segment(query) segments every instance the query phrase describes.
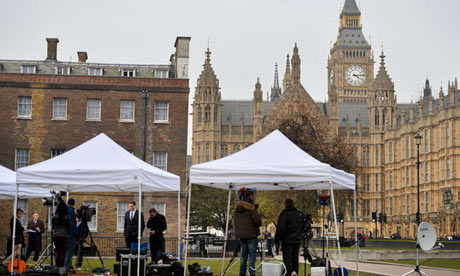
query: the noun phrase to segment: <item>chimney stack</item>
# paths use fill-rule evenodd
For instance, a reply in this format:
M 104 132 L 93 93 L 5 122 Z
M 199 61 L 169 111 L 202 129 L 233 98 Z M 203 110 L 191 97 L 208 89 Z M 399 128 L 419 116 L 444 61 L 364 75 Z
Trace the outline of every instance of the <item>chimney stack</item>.
M 47 56 L 46 60 L 49 61 L 57 61 L 57 45 L 59 41 L 57 38 L 46 38 L 48 44 L 47 45 Z
M 81 51 L 77 52 L 78 57 L 78 61 L 83 63 L 87 63 L 86 62 L 88 58 L 87 52 L 79 52 Z

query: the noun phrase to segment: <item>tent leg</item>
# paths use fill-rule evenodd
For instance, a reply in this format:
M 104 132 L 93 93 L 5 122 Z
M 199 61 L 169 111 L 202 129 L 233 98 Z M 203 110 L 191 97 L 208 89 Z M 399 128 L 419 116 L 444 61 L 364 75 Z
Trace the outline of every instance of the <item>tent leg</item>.
M 358 238 L 357 231 L 357 209 L 356 188 L 356 184 L 353 192 L 353 196 L 354 212 L 354 219 L 355 233 L 355 237 L 356 255 L 356 270 L 357 276 L 359 276 L 359 254 L 358 241 L 357 236 Z
M 181 220 L 180 201 L 180 191 L 179 189 L 178 196 L 178 225 L 177 223 L 178 227 L 177 233 L 178 235 L 177 241 L 178 241 L 177 254 L 179 261 L 181 258 L 180 250 L 181 234 L 181 229 L 180 231 L 181 224 Z
M 18 203 L 18 198 L 19 184 L 16 183 L 16 191 L 14 204 L 13 219 L 13 223 L 12 242 L 12 246 L 11 257 L 12 255 L 11 263 L 14 264 L 15 246 L 15 242 L 16 222 Z M 11 274 L 12 276 L 14 273 L 14 269 L 12 269 Z
M 191 199 L 192 183 L 190 183 L 188 193 L 188 199 L 187 208 L 186 213 L 187 211 L 186 228 L 186 237 L 184 254 L 185 258 L 184 269 L 184 276 L 186 276 L 187 271 L 188 245 L 189 241 L 190 225 L 190 215 L 191 211 L 190 209 L 191 203 Z
M 333 186 L 332 185 L 332 181 L 329 181 L 331 193 L 332 203 L 334 218 L 335 228 L 336 236 L 336 240 L 338 249 L 339 259 L 339 266 L 342 270 L 342 275 L 344 275 L 343 270 L 343 264 L 342 260 L 340 244 L 339 236 L 339 232 L 337 221 L 337 217 L 335 203 Z
M 228 200 L 227 209 L 226 224 L 224 240 L 223 254 L 222 261 L 221 275 L 225 274 L 224 273 L 225 264 L 225 260 L 227 241 L 228 236 L 229 218 L 230 207 L 231 197 L 231 193 L 232 191 L 229 187 Z
M 141 236 L 141 219 L 143 207 L 142 206 L 142 185 L 143 184 L 139 183 L 139 201 L 138 220 L 138 243 L 137 262 L 137 276 L 140 276 L 140 254 Z

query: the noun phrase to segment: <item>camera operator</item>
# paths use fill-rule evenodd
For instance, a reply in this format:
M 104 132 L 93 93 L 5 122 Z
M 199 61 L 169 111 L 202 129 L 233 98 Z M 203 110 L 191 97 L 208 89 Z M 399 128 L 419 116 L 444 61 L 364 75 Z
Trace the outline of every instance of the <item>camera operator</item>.
M 78 233 L 76 225 L 75 212 L 75 207 L 74 209 L 75 201 L 73 198 L 69 198 L 67 204 L 67 213 L 69 217 L 71 226 L 71 229 L 69 235 L 68 245 L 66 253 L 65 258 L 64 266 L 66 267 L 68 271 L 72 265 L 72 259 L 74 254 L 76 243 L 78 240 Z
M 257 237 L 260 235 L 259 227 L 262 225 L 260 216 L 257 210 L 258 206 L 254 204 L 255 200 L 255 196 L 254 191 L 244 188 L 240 189 L 240 201 L 237 202 L 234 214 L 235 232 L 236 237 L 240 239 L 241 247 L 241 259 L 239 276 L 245 276 L 246 274 L 248 256 L 249 254 L 249 276 L 255 276 L 255 270 L 256 254 L 258 243 Z
M 286 198 L 284 203 L 285 209 L 280 214 L 278 221 L 275 237 L 275 242 L 279 248 L 280 241 L 281 242 L 283 258 L 283 262 L 286 268 L 286 275 L 291 276 L 294 272 L 298 276 L 299 268 L 299 252 L 300 242 L 304 234 L 304 214 L 296 209 L 292 199 Z
M 85 239 L 86 239 L 88 235 L 88 231 L 87 222 L 83 221 L 80 216 L 78 213 L 76 216 L 76 222 L 79 239 L 78 243 L 77 244 L 77 253 L 76 266 L 75 264 L 76 270 L 81 270 L 81 268 L 83 261 L 83 250 Z
M 24 240 L 24 236 L 23 234 L 24 228 L 21 223 L 20 220 L 24 212 L 22 209 L 17 209 L 16 222 L 15 236 L 14 247 L 14 252 L 12 252 L 8 257 L 7 256 L 3 262 L 3 264 L 7 266 L 11 261 L 13 254 L 14 254 L 16 260 L 21 258 L 21 248 L 25 241 Z M 14 222 L 14 217 L 11 217 L 10 224 L 10 231 L 11 235 L 9 240 L 12 242 L 9 242 L 10 248 L 12 247 L 13 226 Z
M 57 205 L 55 214 L 52 219 L 52 227 L 54 232 L 53 239 L 54 244 L 56 249 L 56 264 L 59 269 L 59 275 L 67 275 L 67 268 L 64 266 L 65 262 L 66 253 L 68 245 L 69 238 L 71 230 L 71 222 L 70 217 L 68 213 L 67 205 L 63 201 L 59 201 L 58 205 Z
M 45 231 L 44 223 L 43 221 L 39 219 L 39 216 L 38 211 L 33 211 L 32 215 L 33 219 L 32 220 L 28 222 L 27 229 L 31 230 L 34 232 L 29 232 L 29 238 L 27 250 L 25 259 L 26 263 L 33 250 L 35 253 L 33 260 L 35 265 L 37 261 L 42 247 L 42 235 Z
M 126 248 L 131 248 L 131 244 L 133 243 L 137 243 L 139 241 L 137 240 L 138 234 L 138 223 L 140 218 L 141 220 L 141 237 L 145 226 L 144 218 L 143 214 L 136 210 L 136 202 L 134 201 L 130 201 L 128 205 L 129 209 L 125 214 L 124 229 L 124 233 L 126 244 Z
M 163 231 L 167 230 L 167 225 L 166 220 L 164 215 L 158 213 L 154 207 L 149 210 L 149 219 L 146 226 L 150 229 L 149 235 L 150 234 L 149 240 L 151 253 L 152 263 L 157 263 L 162 257 L 164 249 L 164 242 Z

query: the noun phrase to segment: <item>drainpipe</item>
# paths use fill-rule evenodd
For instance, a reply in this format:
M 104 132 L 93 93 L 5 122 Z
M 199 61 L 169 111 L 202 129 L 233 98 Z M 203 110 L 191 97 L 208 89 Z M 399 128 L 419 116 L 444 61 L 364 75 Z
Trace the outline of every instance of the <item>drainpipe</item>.
M 141 148 L 141 152 L 142 160 L 146 161 L 146 145 L 147 121 L 147 107 L 149 94 L 148 90 L 143 90 L 141 93 L 141 94 L 143 101 L 143 118 L 142 123 Z

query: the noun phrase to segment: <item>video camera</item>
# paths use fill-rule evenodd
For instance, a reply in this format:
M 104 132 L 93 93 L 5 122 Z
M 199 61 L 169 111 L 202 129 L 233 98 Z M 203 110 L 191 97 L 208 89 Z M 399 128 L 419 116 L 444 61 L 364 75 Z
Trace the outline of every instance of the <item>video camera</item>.
M 312 223 L 313 223 L 311 215 L 307 213 L 305 213 L 304 216 L 304 236 L 307 240 L 311 240 L 313 238 Z
M 42 198 L 43 206 L 52 206 L 53 204 L 53 200 L 54 201 L 56 202 L 54 204 L 57 205 L 57 202 L 64 201 L 62 198 L 62 196 L 66 195 L 66 192 L 60 192 L 50 191 L 51 195 L 50 197 L 46 197 Z
M 92 217 L 92 216 L 96 215 L 96 208 L 92 207 L 91 207 L 88 205 L 82 205 L 77 211 L 77 216 L 84 222 L 90 222 Z

